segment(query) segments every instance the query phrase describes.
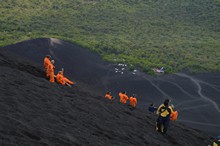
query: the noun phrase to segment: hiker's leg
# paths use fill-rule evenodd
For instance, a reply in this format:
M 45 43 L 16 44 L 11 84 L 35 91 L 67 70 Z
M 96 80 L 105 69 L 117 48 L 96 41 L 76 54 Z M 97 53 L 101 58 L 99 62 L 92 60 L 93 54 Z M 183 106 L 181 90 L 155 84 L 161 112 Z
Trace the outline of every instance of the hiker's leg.
M 168 117 L 164 119 L 164 129 L 163 133 L 165 134 L 167 132 L 169 125 L 169 121 L 170 121 L 169 117 Z
M 162 117 L 159 116 L 157 120 L 157 126 L 158 132 L 162 132 L 162 129 L 161 128 L 163 120 Z

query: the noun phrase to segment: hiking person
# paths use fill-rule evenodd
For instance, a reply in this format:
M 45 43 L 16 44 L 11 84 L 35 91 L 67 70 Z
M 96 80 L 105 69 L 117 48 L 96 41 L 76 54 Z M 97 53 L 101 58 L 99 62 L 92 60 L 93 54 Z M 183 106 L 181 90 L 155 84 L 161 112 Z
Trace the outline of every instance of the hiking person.
M 176 121 L 178 116 L 178 113 L 176 109 L 175 110 L 173 103 L 171 106 L 173 110 L 173 112 L 170 116 L 170 120 L 172 121 Z
M 149 111 L 153 113 L 155 113 L 157 109 L 157 107 L 155 107 L 155 106 L 152 102 L 148 108 Z
M 119 92 L 119 96 L 120 100 L 121 103 L 126 104 L 127 100 L 129 99 L 128 96 L 127 96 L 125 91 L 123 92 Z
M 113 100 L 114 99 L 112 95 L 111 97 L 111 92 L 109 92 L 107 91 L 105 95 L 105 99 L 106 98 L 110 100 Z
M 213 143 L 213 146 L 220 146 L 220 135 L 218 137 L 217 135 L 217 139 L 216 137 Z
M 46 77 L 49 78 L 49 72 L 48 74 L 47 70 L 49 66 L 50 63 L 51 65 L 51 56 L 50 55 L 46 55 L 44 59 L 44 66 L 46 73 Z
M 166 99 L 163 104 L 160 105 L 157 110 L 157 114 L 159 115 L 157 121 L 156 126 L 157 126 L 156 130 L 157 128 L 157 131 L 163 134 L 167 134 L 166 133 L 168 129 L 170 118 L 170 116 L 173 112 L 173 110 L 171 106 L 169 105 L 170 101 L 169 99 Z
M 56 81 L 61 84 L 64 85 L 70 86 L 74 84 L 75 83 L 69 80 L 69 79 L 64 76 L 64 70 L 62 67 L 62 70 L 58 72 L 57 76 L 56 77 Z
M 135 108 L 137 104 L 137 100 L 135 94 L 132 94 L 134 95 L 129 98 L 130 104 L 131 107 Z
M 47 73 L 49 77 L 50 82 L 54 83 L 55 80 L 54 79 L 55 75 L 54 77 L 54 70 L 55 66 L 54 65 L 55 61 L 53 60 L 51 60 L 51 62 L 48 67 L 47 69 Z

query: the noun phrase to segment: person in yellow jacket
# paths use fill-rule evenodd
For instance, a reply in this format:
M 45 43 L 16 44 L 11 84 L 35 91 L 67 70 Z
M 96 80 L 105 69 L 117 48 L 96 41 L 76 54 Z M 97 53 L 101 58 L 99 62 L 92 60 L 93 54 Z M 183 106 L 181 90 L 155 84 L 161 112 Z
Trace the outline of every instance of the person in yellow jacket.
M 213 146 L 220 146 L 220 134 L 215 140 L 213 143 Z
M 119 92 L 119 96 L 120 100 L 121 103 L 126 104 L 128 99 L 129 99 L 127 95 L 126 96 L 126 92 Z
M 220 135 L 216 137 L 217 138 L 212 137 L 213 143 L 212 141 L 212 146 L 220 146 Z
M 173 112 L 173 110 L 171 106 L 169 104 L 170 100 L 168 99 L 166 99 L 163 104 L 162 104 L 158 107 L 157 112 L 158 117 L 156 125 L 157 126 L 156 130 L 157 128 L 157 131 L 163 134 L 166 134 L 167 131 L 169 126 L 170 116 Z
M 55 79 L 54 81 L 55 74 L 54 76 L 54 70 L 55 66 L 54 65 L 55 61 L 53 60 L 51 60 L 51 62 L 48 67 L 47 69 L 47 73 L 50 79 L 50 82 L 54 83 Z

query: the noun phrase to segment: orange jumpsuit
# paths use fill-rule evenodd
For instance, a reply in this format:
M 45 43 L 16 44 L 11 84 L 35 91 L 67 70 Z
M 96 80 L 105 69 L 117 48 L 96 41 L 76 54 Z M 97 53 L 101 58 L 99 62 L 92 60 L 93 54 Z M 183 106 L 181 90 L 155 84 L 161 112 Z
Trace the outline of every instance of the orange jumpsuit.
M 63 73 L 58 73 L 56 77 L 56 81 L 61 84 L 64 85 L 65 85 L 65 82 L 63 78 L 64 78 L 63 75 Z
M 44 66 L 46 70 L 46 77 L 50 77 L 49 76 L 48 68 L 51 63 L 50 59 L 47 57 L 45 57 L 44 60 Z
M 126 104 L 127 100 L 128 100 L 128 96 L 127 95 L 120 92 L 119 94 L 120 100 L 121 103 Z
M 130 97 L 129 102 L 130 100 L 130 106 L 135 107 L 136 107 L 137 103 L 137 99 L 134 97 Z
M 175 121 L 176 121 L 178 116 L 178 112 L 176 111 L 174 111 L 170 116 L 170 120 Z
M 61 84 L 64 85 L 67 83 L 72 85 L 75 83 L 71 81 L 67 78 L 65 76 L 64 78 L 63 71 L 62 73 L 58 73 L 56 77 L 56 81 Z
M 48 74 L 50 78 L 50 82 L 54 82 L 54 68 L 55 68 L 53 64 L 51 63 L 50 63 L 47 69 L 47 74 Z
M 75 83 L 71 81 L 67 78 L 65 77 L 63 77 L 63 78 L 64 82 L 67 83 L 71 84 L 72 85 Z
M 106 93 L 105 98 L 112 100 L 111 99 L 113 98 L 110 94 Z

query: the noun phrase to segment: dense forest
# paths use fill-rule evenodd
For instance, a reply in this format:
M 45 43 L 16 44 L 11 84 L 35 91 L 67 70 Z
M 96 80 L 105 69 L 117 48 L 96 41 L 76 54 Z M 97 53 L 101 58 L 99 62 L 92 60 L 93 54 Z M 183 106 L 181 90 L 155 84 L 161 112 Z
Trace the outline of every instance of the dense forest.
M 105 61 L 120 62 L 128 63 L 131 69 L 137 67 L 148 73 L 152 73 L 152 68 L 164 66 L 166 73 L 172 73 L 181 71 L 196 72 L 211 72 L 220 71 L 220 0 L 186 0 L 182 1 L 168 0 L 125 0 L 121 1 L 117 0 L 28 0 L 0 0 L 0 46 L 4 46 L 29 39 L 38 38 L 58 38 L 78 44 L 91 50 L 98 53 Z

